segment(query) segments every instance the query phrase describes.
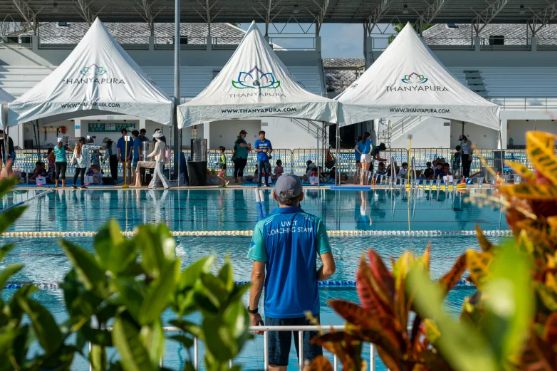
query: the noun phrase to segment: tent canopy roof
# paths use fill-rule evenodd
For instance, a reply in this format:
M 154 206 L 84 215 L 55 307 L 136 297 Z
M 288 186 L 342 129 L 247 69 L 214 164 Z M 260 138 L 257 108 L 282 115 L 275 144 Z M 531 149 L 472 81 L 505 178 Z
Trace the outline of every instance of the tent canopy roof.
M 328 122 L 336 122 L 338 103 L 330 99 L 313 94 L 303 89 L 283 63 L 274 52 L 253 21 L 242 41 L 230 59 L 211 83 L 196 97 L 190 101 L 179 106 L 179 118 L 178 123 L 180 128 L 211 121 L 219 120 L 242 119 L 264 117 L 286 117 Z
M 9 105 L 9 126 L 36 120 L 45 123 L 66 119 L 104 113 L 127 114 L 151 120 L 163 124 L 170 125 L 172 114 L 172 101 L 160 90 L 154 84 L 131 57 L 126 53 L 110 34 L 100 20 L 97 18 L 83 38 L 68 57 L 48 76 Z
M 0 88 L 0 104 L 7 104 L 15 100 L 15 99 L 12 95 L 8 93 L 4 90 Z
M 466 121 L 494 129 L 499 131 L 499 107 L 481 97 L 464 86 L 450 74 L 408 23 L 391 44 L 362 76 L 336 98 L 341 104 L 341 125 L 349 125 L 367 120 L 397 116 L 427 116 Z

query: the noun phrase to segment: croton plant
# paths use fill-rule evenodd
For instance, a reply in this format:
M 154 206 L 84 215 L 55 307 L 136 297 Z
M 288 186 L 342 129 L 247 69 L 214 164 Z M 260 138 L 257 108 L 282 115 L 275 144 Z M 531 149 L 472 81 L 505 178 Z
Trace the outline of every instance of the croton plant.
M 440 280 L 432 281 L 429 276 L 430 246 L 420 258 L 407 251 L 397 261 L 392 260 L 390 271 L 377 253 L 372 250 L 362 256 L 357 273 L 357 290 L 361 305 L 337 299 L 328 303 L 346 322 L 345 330 L 322 333 L 312 340 L 338 356 L 345 370 L 363 370 L 368 366 L 361 355 L 364 343 L 372 343 L 385 366 L 392 371 L 457 370 L 469 371 L 523 370 L 528 371 L 557 371 L 557 158 L 555 154 L 556 135 L 540 132 L 528 132 L 526 136 L 528 157 L 533 170 L 520 163 L 506 161 L 522 182 L 515 184 L 503 183 L 497 186 L 496 194 L 470 194 L 470 201 L 481 205 L 497 203 L 503 208 L 514 237 L 498 245 L 488 240 L 478 225 L 477 232 L 480 250 L 471 249 L 458 258 L 450 270 Z M 443 299 L 463 275 L 477 287 L 474 294 L 465 299 L 460 316 L 448 313 L 443 307 Z M 330 361 L 320 356 L 309 366 L 313 370 L 333 370 Z

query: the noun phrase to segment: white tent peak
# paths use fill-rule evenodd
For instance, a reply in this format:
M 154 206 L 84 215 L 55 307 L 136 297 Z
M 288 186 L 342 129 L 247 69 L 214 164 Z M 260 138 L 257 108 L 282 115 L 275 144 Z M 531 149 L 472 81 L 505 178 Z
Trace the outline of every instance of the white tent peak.
M 179 127 L 188 126 L 218 120 L 239 119 L 265 117 L 287 117 L 329 122 L 336 122 L 337 108 L 337 103 L 327 98 L 310 93 L 300 86 L 297 80 L 271 48 L 268 41 L 263 37 L 256 24 L 252 22 L 243 39 L 230 59 L 211 83 L 196 97 L 189 102 L 179 106 Z
M 446 70 L 442 63 L 417 34 L 409 22 L 388 47 L 363 75 L 335 99 L 342 103 L 341 124 L 351 124 L 368 120 L 396 116 L 428 116 L 465 121 L 499 130 L 498 106 L 484 99 L 463 85 Z
M 101 21 L 97 18 L 79 43 L 66 59 L 49 75 L 38 84 L 10 104 L 9 125 L 37 120 L 41 123 L 45 123 L 78 117 L 111 113 L 131 115 L 170 125 L 172 114 L 172 101 L 160 90 L 151 81 L 138 65 L 113 38 Z

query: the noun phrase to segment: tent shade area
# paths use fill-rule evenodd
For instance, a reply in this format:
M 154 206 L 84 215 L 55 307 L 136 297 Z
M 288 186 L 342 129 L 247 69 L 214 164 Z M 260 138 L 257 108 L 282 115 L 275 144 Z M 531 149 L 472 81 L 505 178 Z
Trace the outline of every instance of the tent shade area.
M 341 103 L 340 126 L 349 125 L 368 120 L 398 116 L 414 116 L 435 117 L 469 122 L 496 130 L 500 130 L 499 117 L 499 106 L 484 99 L 463 85 L 449 73 L 414 30 L 408 23 L 397 37 L 364 74 L 336 98 Z
M 7 105 L 13 101 L 15 100 L 15 98 L 4 90 L 0 88 L 0 129 L 3 130 L 5 126 L 5 124 L 7 120 Z
M 167 125 L 171 124 L 173 103 L 163 92 L 156 87 L 138 65 L 113 38 L 99 19 L 97 18 L 83 38 L 71 53 L 57 68 L 38 84 L 10 104 L 9 111 L 9 126 L 37 120 L 41 124 L 79 117 L 104 114 L 125 114 L 143 118 Z
M 330 99 L 313 94 L 302 88 L 294 76 L 277 56 L 253 22 L 242 41 L 230 59 L 211 83 L 196 97 L 190 101 L 178 107 L 178 122 L 179 128 L 187 127 L 205 122 L 221 120 L 244 119 L 267 117 L 279 117 L 303 119 L 331 123 L 337 123 L 338 103 Z

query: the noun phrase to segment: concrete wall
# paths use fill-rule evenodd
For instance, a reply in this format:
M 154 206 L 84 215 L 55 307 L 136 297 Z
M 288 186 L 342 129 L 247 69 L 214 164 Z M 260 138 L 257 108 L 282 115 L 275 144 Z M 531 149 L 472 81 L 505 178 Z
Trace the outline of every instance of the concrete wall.
M 466 135 L 468 139 L 474 143 L 478 149 L 493 149 L 497 148 L 498 144 L 499 135 L 498 131 L 474 124 L 470 123 L 463 123 L 460 121 L 452 121 L 451 126 L 450 147 L 453 148 L 460 144 L 459 137 L 462 134 Z
M 42 147 L 48 144 L 55 145 L 57 142 L 57 137 L 62 136 L 75 137 L 74 123 L 73 120 L 65 120 L 59 122 L 50 124 L 45 127 L 39 127 L 39 136 L 38 140 Z M 36 144 L 34 125 L 29 124 L 25 124 L 21 131 L 16 127 L 10 129 L 10 135 L 14 141 L 14 145 L 19 146 L 23 149 L 24 140 L 33 140 L 33 144 Z M 67 129 L 66 134 L 51 132 L 52 128 L 58 128 L 64 125 Z M 19 136 L 20 132 L 23 132 L 23 141 Z
M 522 146 L 526 145 L 525 135 L 527 131 L 543 131 L 555 134 L 557 134 L 557 123 L 551 120 L 509 120 L 507 123 L 507 130 L 508 140 L 513 139 L 513 145 L 518 145 Z
M 208 145 L 210 149 L 217 149 L 220 145 L 228 149 L 232 149 L 235 142 L 240 131 L 244 130 L 248 133 L 246 136 L 246 142 L 253 144 L 258 137 L 258 132 L 266 129 L 261 127 L 261 120 L 235 120 L 233 121 L 229 120 L 227 121 L 217 121 L 209 123 L 209 128 L 210 136 Z
M 557 51 L 490 51 L 486 50 L 480 51 L 452 50 L 432 50 L 435 54 L 446 67 L 461 67 L 465 68 L 482 67 L 555 67 L 555 61 L 557 58 Z M 375 60 L 381 55 L 381 52 L 373 52 Z
M 313 133 L 313 128 L 309 131 L 302 126 L 307 123 L 298 124 L 289 119 L 283 118 L 263 118 L 260 120 L 237 120 L 217 121 L 202 125 L 202 129 L 197 132 L 203 131 L 206 139 L 208 137 L 208 147 L 211 149 L 217 149 L 220 145 L 230 150 L 240 130 L 245 129 L 248 133 L 245 141 L 253 144 L 258 137 L 258 133 L 261 129 L 266 132 L 266 136 L 272 143 L 274 148 L 280 149 L 313 148 L 317 147 L 317 141 Z
M 444 124 L 449 120 L 447 120 L 436 118 L 424 118 L 422 121 L 391 142 L 391 148 L 408 148 L 409 145 L 408 134 L 412 134 L 412 147 L 417 148 L 448 148 L 450 141 L 451 127 Z

